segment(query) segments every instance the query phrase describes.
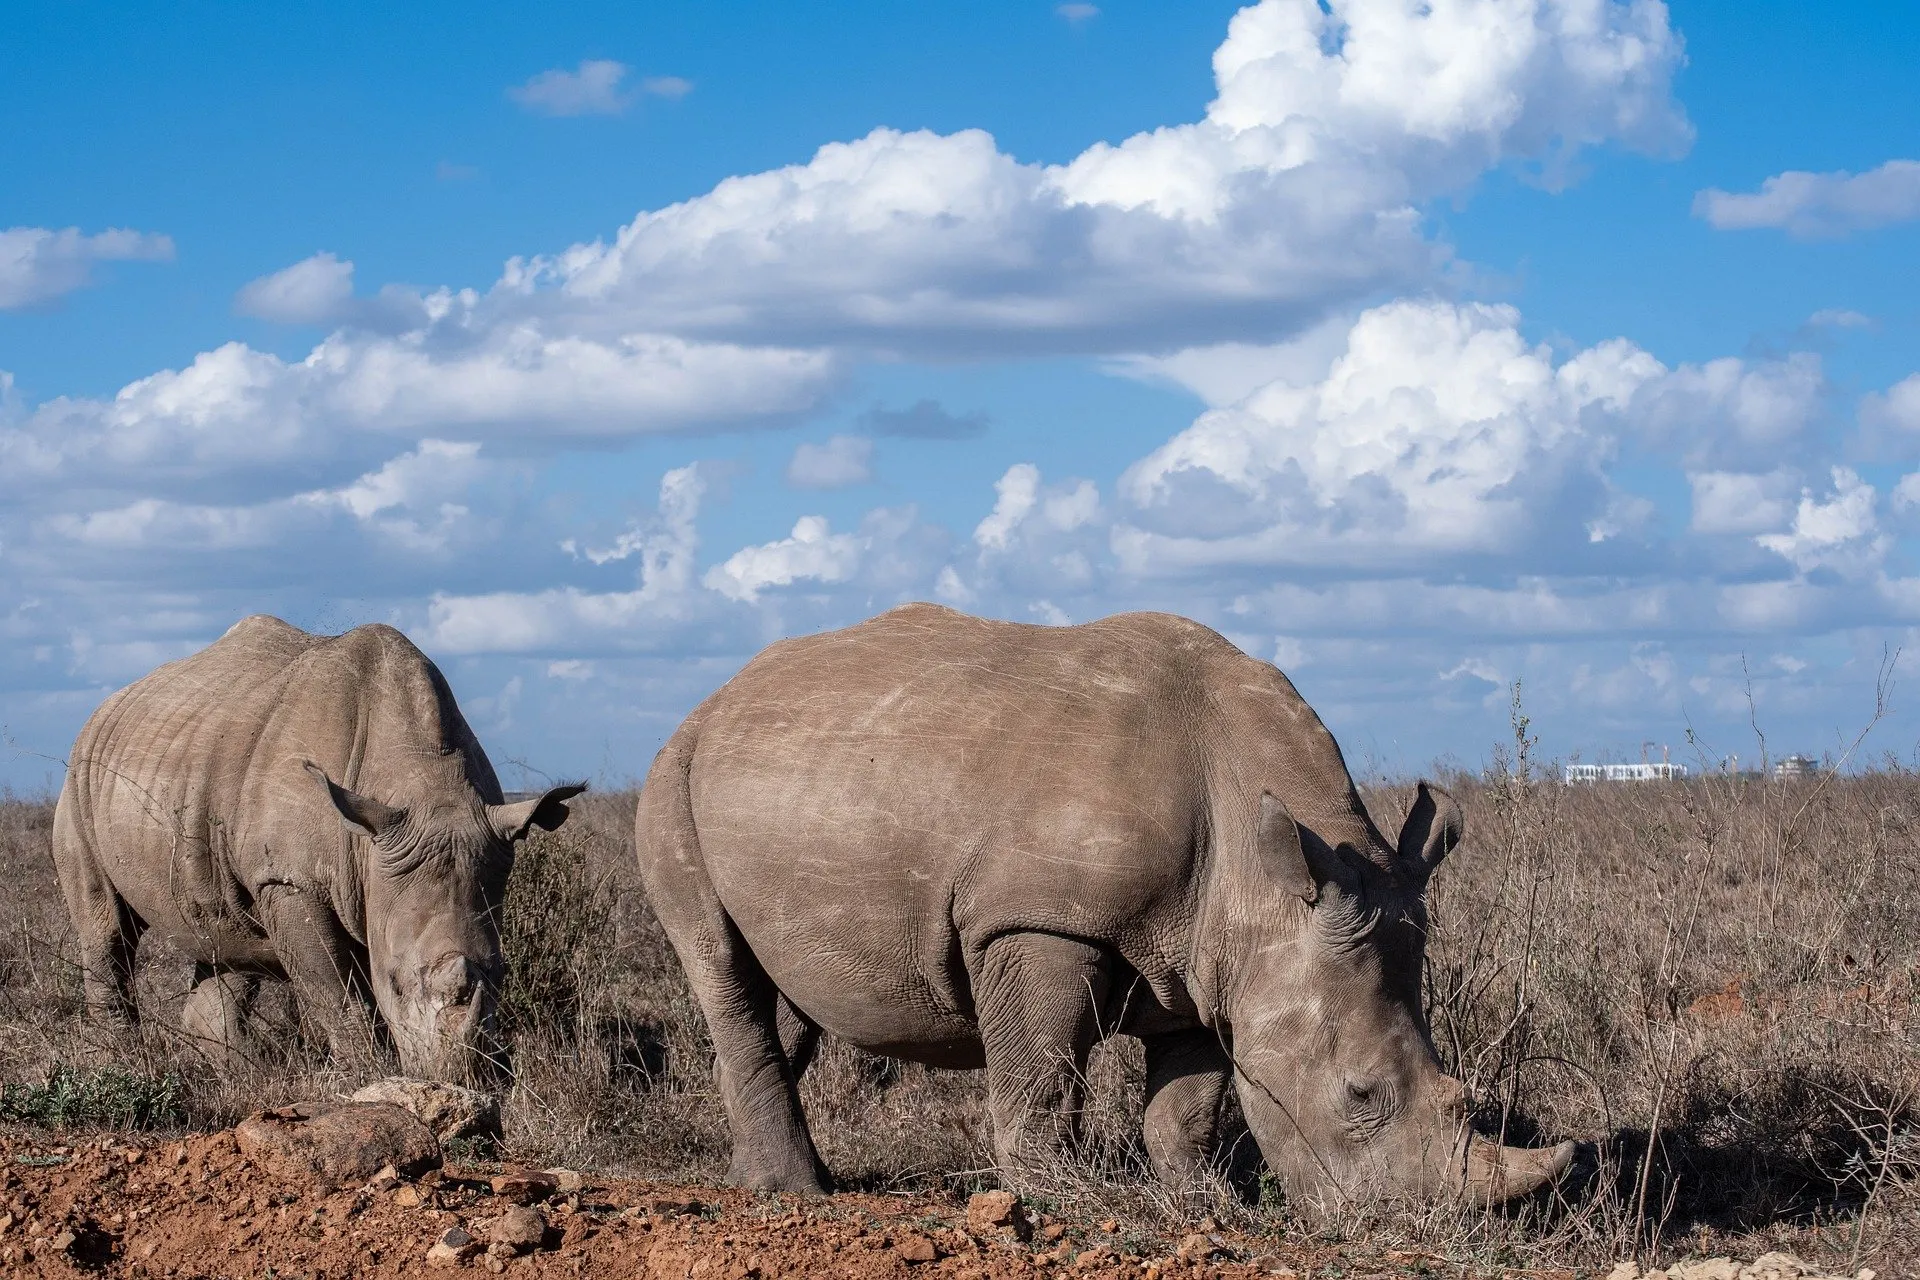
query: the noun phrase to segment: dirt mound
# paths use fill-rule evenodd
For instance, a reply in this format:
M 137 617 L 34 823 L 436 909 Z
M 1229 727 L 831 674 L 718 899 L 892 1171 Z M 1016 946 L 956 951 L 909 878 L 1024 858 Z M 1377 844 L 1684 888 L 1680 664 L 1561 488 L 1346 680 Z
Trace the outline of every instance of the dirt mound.
M 24 1139 L 0 1139 L 0 1275 L 72 1277 L 77 1274 L 183 1280 L 252 1276 L 323 1278 L 492 1272 L 521 1276 L 644 1277 L 651 1280 L 764 1280 L 784 1276 L 1004 1278 L 1065 1275 L 1092 1280 L 1255 1276 L 1306 1268 L 1305 1259 L 1284 1262 L 1265 1242 L 1197 1232 L 1179 1242 L 1145 1241 L 1033 1217 L 1030 1240 L 1021 1239 L 1029 1220 L 1001 1197 L 982 1197 L 971 1216 L 963 1199 L 917 1196 L 845 1195 L 816 1200 L 582 1177 L 570 1170 L 444 1168 L 410 1182 L 384 1170 L 369 1183 L 337 1190 L 279 1167 L 278 1156 L 255 1162 L 230 1132 L 151 1146 L 104 1138 L 75 1148 Z
M 1364 1277 L 1368 1280 L 1467 1280 L 1475 1269 L 1421 1253 L 1362 1257 L 1312 1240 L 1255 1239 L 1222 1230 L 1209 1218 L 1174 1241 L 1123 1236 L 1115 1223 L 1058 1223 L 1001 1191 L 970 1198 L 852 1194 L 812 1199 L 585 1177 L 573 1170 L 443 1168 L 410 1181 L 385 1168 L 364 1184 L 334 1190 L 270 1151 L 257 1163 L 230 1131 L 148 1146 L 105 1137 L 78 1147 L 0 1136 L 0 1276 L 98 1276 L 186 1280 L 270 1276 L 283 1280 L 482 1273 L 654 1280 L 771 1280 L 775 1277 L 950 1277 L 954 1280 L 1187 1280 L 1199 1277 Z M 1623 1262 L 1607 1280 L 1833 1280 L 1809 1263 L 1775 1252 L 1746 1265 L 1717 1257 L 1643 1273 Z M 1530 1273 L 1572 1280 L 1574 1272 Z M 1501 1268 L 1508 1280 L 1529 1273 Z

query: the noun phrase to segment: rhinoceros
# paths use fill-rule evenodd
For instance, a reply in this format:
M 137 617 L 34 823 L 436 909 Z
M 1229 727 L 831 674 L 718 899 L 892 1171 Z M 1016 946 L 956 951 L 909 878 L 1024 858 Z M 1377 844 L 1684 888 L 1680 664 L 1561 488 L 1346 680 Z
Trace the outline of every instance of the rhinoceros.
M 494 771 L 435 665 L 395 628 L 370 624 L 333 637 L 312 635 L 272 617 L 243 619 L 207 649 L 169 664 L 106 699 L 76 741 L 55 815 L 52 852 L 80 943 L 86 1006 L 94 1016 L 125 1023 L 136 1017 L 131 984 L 135 948 L 145 930 L 156 929 L 195 963 L 198 984 L 185 1009 L 188 1027 L 231 1036 L 240 1020 L 233 1006 L 261 977 L 290 979 L 303 1014 L 323 1029 L 337 1058 L 369 1065 L 385 1056 L 381 1027 L 409 1075 L 467 1082 L 488 1077 L 492 1017 L 503 966 L 497 917 L 515 846 L 534 826 L 555 830 L 582 786 L 561 786 L 519 803 L 504 803 Z
M 1421 1003 L 1426 879 L 1463 831 L 1457 803 L 1425 782 L 1396 841 L 1385 840 L 1363 806 L 1332 736 L 1282 673 L 1189 619 L 1143 612 L 1065 628 L 988 621 L 917 603 L 844 630 L 776 642 L 698 707 L 658 753 L 638 802 L 637 849 L 643 881 L 709 1023 L 733 1144 L 730 1178 L 755 1188 L 818 1193 L 828 1185 L 795 1089 L 821 1029 L 876 1054 L 951 1068 L 985 1068 L 995 1151 L 1003 1172 L 1023 1181 L 1072 1140 L 1084 1063 L 1096 1039 L 1120 1032 L 1143 1041 L 1146 1065 L 1145 1144 L 1159 1176 L 1183 1184 L 1208 1158 L 1229 1080 L 1265 1160 L 1295 1195 L 1322 1202 L 1358 1194 L 1502 1201 L 1540 1188 L 1567 1169 L 1572 1144 L 1541 1150 L 1500 1147 L 1470 1130 L 1466 1090 L 1439 1068 Z

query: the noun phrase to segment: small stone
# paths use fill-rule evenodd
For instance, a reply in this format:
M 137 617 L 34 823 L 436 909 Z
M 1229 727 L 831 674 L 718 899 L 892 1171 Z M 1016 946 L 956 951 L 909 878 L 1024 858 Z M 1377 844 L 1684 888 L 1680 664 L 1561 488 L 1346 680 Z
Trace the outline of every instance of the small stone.
M 1101 1231 L 1105 1233 L 1111 1234 L 1118 1231 L 1118 1225 L 1117 1221 L 1110 1219 L 1102 1221 L 1099 1225 Z
M 1221 1225 L 1213 1216 L 1207 1215 L 1197 1225 L 1196 1230 L 1209 1235 L 1216 1234 L 1222 1230 Z
M 1083 1271 L 1092 1270 L 1107 1264 L 1115 1256 L 1104 1246 L 1096 1245 L 1078 1255 L 1074 1262 L 1075 1269 Z
M 1605 1280 L 1639 1280 L 1640 1271 L 1636 1263 L 1627 1259 L 1616 1264 L 1608 1274 Z
M 508 1256 L 537 1249 L 543 1242 L 547 1228 L 546 1219 L 538 1209 L 516 1204 L 491 1222 L 488 1228 L 488 1236 L 492 1245 L 508 1252 Z
M 1205 1234 L 1194 1232 L 1183 1236 L 1177 1248 L 1176 1255 L 1182 1262 L 1203 1262 L 1215 1256 L 1219 1252 L 1213 1241 Z
M 444 1231 L 427 1253 L 427 1261 L 430 1266 L 446 1268 L 462 1266 L 466 1260 L 479 1251 L 481 1245 L 472 1235 L 456 1225 Z
M 124 1151 L 124 1158 L 127 1164 L 138 1164 L 143 1160 L 145 1152 L 142 1149 L 135 1148 Z
M 1872 1268 L 1863 1268 L 1857 1273 L 1856 1280 L 1876 1280 L 1877 1273 Z
M 577 1171 L 562 1167 L 545 1169 L 546 1174 L 554 1179 L 558 1191 L 562 1194 L 576 1194 L 585 1189 L 585 1178 Z
M 1050 1243 L 1059 1241 L 1066 1233 L 1066 1227 L 1058 1223 L 1050 1223 L 1040 1230 L 1039 1234 L 1042 1239 Z
M 383 1192 L 392 1190 L 400 1185 L 401 1179 L 398 1170 L 391 1164 L 383 1166 L 366 1184 L 370 1189 Z
M 1757 1274 L 1793 1277 L 1815 1273 L 1818 1269 L 1793 1255 L 1778 1251 L 1770 1251 L 1757 1258 L 1748 1269 Z
M 895 1240 L 894 1249 L 900 1258 L 908 1263 L 924 1263 L 936 1261 L 939 1252 L 931 1239 L 918 1233 L 905 1233 Z
M 491 1180 L 491 1189 L 495 1195 L 520 1205 L 527 1205 L 546 1200 L 558 1190 L 556 1180 L 542 1172 L 511 1167 Z
M 12 1212 L 0 1212 L 0 1235 L 4 1235 L 14 1224 L 16 1220 Z
M 420 1207 L 423 1202 L 423 1198 L 420 1192 L 415 1186 L 403 1184 L 394 1191 L 392 1198 L 393 1202 L 397 1207 L 409 1209 Z
M 994 1190 L 973 1195 L 968 1201 L 967 1222 L 969 1230 L 977 1234 L 992 1235 L 1004 1230 L 1011 1230 L 1023 1241 L 1030 1236 L 1031 1230 L 1022 1205 L 1017 1196 L 1007 1190 Z
M 76 1241 L 76 1236 L 72 1231 L 64 1230 L 51 1239 L 50 1244 L 55 1251 L 63 1253 L 69 1250 Z

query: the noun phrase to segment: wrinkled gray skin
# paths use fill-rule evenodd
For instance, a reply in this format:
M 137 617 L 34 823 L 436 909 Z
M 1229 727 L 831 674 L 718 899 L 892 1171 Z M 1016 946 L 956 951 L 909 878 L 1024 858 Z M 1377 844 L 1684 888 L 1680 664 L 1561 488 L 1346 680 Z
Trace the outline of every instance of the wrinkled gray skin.
M 1072 1137 L 1081 1073 L 1092 1043 L 1117 1031 L 1143 1040 L 1147 1063 L 1146 1145 L 1161 1177 L 1183 1184 L 1207 1158 L 1230 1079 L 1267 1163 L 1306 1201 L 1366 1195 L 1496 1202 L 1531 1191 L 1564 1171 L 1572 1149 L 1505 1149 L 1469 1133 L 1463 1087 L 1438 1069 L 1420 1000 L 1426 876 L 1461 835 L 1460 811 L 1447 793 L 1425 784 L 1397 842 L 1384 840 L 1361 804 L 1334 740 L 1284 676 L 1198 624 L 1165 614 L 1133 614 L 1066 629 L 984 621 L 923 603 L 893 610 L 856 628 L 774 644 L 692 714 L 658 755 L 639 801 L 637 844 L 645 884 L 709 1021 L 734 1142 L 731 1177 L 754 1188 L 820 1192 L 827 1183 L 795 1092 L 820 1028 L 875 1053 L 947 1067 L 986 1067 L 997 1158 L 1017 1182 Z
M 196 962 L 198 983 L 183 1014 L 189 1031 L 230 1047 L 253 1017 L 261 977 L 290 979 L 304 1015 L 325 1030 L 337 1058 L 370 1066 L 384 1056 L 377 1028 L 383 1025 L 408 1075 L 468 1082 L 487 1080 L 492 1016 L 503 969 L 497 918 L 516 843 L 535 825 L 551 830 L 567 818 L 566 800 L 584 788 L 563 786 L 525 803 L 505 804 L 494 772 L 435 666 L 396 629 L 370 624 L 336 637 L 312 636 L 272 617 L 244 619 L 206 650 L 167 665 L 109 698 L 89 720 L 76 743 L 55 816 L 53 850 L 65 896 L 81 942 L 87 1008 L 95 1016 L 122 1022 L 135 1018 L 130 978 L 138 939 L 153 928 Z

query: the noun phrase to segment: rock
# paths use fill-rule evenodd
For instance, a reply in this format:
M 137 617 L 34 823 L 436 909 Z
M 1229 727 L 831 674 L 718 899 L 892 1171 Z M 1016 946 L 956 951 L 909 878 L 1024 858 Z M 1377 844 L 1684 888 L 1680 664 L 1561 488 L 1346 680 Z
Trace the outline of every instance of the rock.
M 1732 1259 L 1725 1257 L 1717 1257 L 1708 1259 L 1674 1265 L 1667 1270 L 1672 1280 L 1738 1280 L 1740 1268 Z
M 366 1183 L 369 1188 L 376 1191 L 391 1191 L 400 1185 L 401 1179 L 397 1169 L 391 1164 L 386 1164 Z
M 547 1229 L 546 1219 L 538 1209 L 517 1204 L 492 1221 L 487 1230 L 490 1245 L 510 1251 L 510 1256 L 538 1249 L 544 1240 Z
M 1776 1250 L 1760 1255 L 1744 1272 L 1756 1277 L 1780 1277 L 1784 1280 L 1817 1273 L 1819 1269 L 1793 1255 Z
M 511 1166 L 491 1179 L 491 1189 L 495 1195 L 519 1205 L 528 1205 L 546 1200 L 558 1191 L 556 1179 L 545 1173 Z
M 420 1207 L 424 1202 L 424 1198 L 416 1187 L 409 1185 L 401 1185 L 393 1194 L 393 1203 L 400 1208 L 412 1209 Z
M 1214 1241 L 1207 1235 L 1196 1232 L 1185 1235 L 1179 1242 L 1176 1253 L 1177 1258 L 1184 1262 L 1204 1262 L 1214 1257 L 1219 1251 Z
M 578 1171 L 562 1167 L 548 1168 L 545 1173 L 554 1179 L 559 1194 L 575 1194 L 585 1189 L 585 1179 Z
M 1618 1262 L 1607 1275 L 1606 1280 L 1639 1280 L 1640 1271 L 1636 1263 L 1630 1260 Z
M 431 1267 L 458 1267 L 480 1250 L 480 1243 L 469 1233 L 456 1225 L 446 1230 L 428 1251 L 427 1262 Z
M 350 1096 L 353 1102 L 386 1103 L 403 1107 L 429 1128 L 441 1142 L 501 1136 L 499 1101 L 492 1096 L 456 1085 L 399 1077 L 388 1077 L 363 1087 Z
M 969 1230 L 976 1234 L 991 1235 L 1010 1230 L 1022 1240 L 1030 1238 L 1031 1228 L 1022 1205 L 1017 1196 L 1007 1190 L 994 1190 L 973 1195 L 968 1201 L 967 1220 Z
M 307 1177 L 333 1189 L 361 1185 L 390 1165 L 400 1176 L 413 1177 L 442 1165 L 441 1147 L 431 1131 L 403 1108 L 386 1103 L 349 1103 L 345 1104 L 300 1104 L 257 1113 L 237 1125 L 232 1133 L 241 1153 L 253 1162 L 284 1176 Z
M 934 1262 L 938 1257 L 938 1251 L 932 1239 L 917 1233 L 906 1233 L 895 1239 L 894 1250 L 901 1259 L 909 1264 Z

